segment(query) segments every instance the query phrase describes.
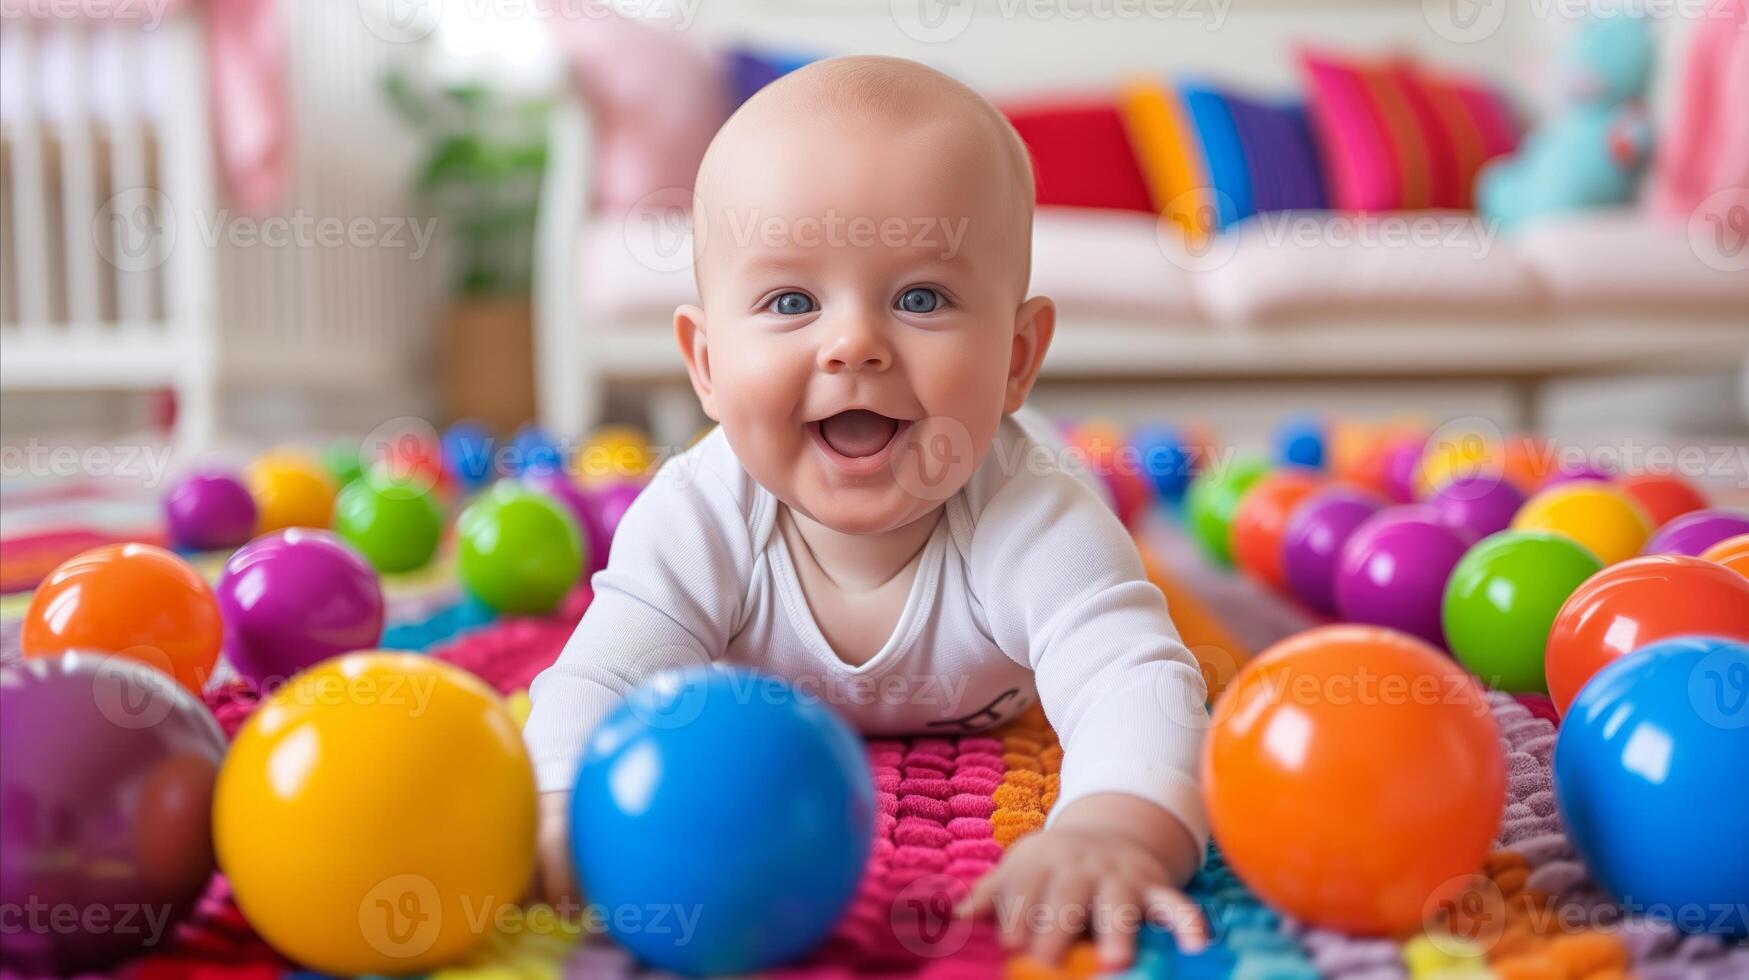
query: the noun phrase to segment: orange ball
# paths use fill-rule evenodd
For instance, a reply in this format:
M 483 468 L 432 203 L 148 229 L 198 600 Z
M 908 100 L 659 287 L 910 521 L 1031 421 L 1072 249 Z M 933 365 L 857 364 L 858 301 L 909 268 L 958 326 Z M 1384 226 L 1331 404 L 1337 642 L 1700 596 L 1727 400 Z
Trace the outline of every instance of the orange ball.
M 1267 475 L 1245 492 L 1235 513 L 1231 530 L 1232 546 L 1235 562 L 1239 568 L 1270 587 L 1279 590 L 1285 586 L 1282 558 L 1282 538 L 1291 515 L 1301 502 L 1322 486 L 1324 481 L 1310 471 L 1289 468 Z
M 1637 502 L 1651 519 L 1654 527 L 1660 527 L 1677 517 L 1707 507 L 1707 499 L 1687 481 L 1672 474 L 1636 474 L 1622 477 L 1616 481 L 1621 490 Z
M 1704 551 L 1699 557 L 1705 560 L 1715 562 L 1733 570 L 1749 579 L 1749 534 L 1744 534 L 1722 540 Z
M 1544 485 L 1554 470 L 1553 453 L 1531 436 L 1520 435 L 1508 438 L 1504 444 L 1502 476 L 1527 495 L 1533 494 Z
M 1749 642 L 1749 579 L 1713 562 L 1682 555 L 1643 556 L 1609 567 L 1588 579 L 1565 601 L 1551 628 L 1545 652 L 1545 669 L 1549 692 L 1557 710 L 1563 714 L 1585 683 L 1607 664 L 1652 642 L 1677 636 L 1699 634 Z
M 1356 625 L 1318 627 L 1280 642 L 1247 664 L 1217 702 L 1203 757 L 1204 792 L 1213 833 L 1228 861 L 1247 884 L 1272 905 L 1312 924 L 1358 934 L 1393 935 L 1417 929 L 1430 913 L 1463 890 L 1469 877 L 1479 872 L 1499 824 L 1506 793 L 1504 754 L 1483 690 L 1458 663 L 1422 642 L 1392 630 Z
M 131 543 L 93 548 L 62 563 L 41 584 L 32 597 L 23 621 L 21 644 L 24 657 L 52 657 L 74 650 L 106 652 L 136 660 L 165 672 L 198 696 L 217 661 L 224 631 L 217 601 L 208 585 L 192 567 L 171 552 L 155 546 Z

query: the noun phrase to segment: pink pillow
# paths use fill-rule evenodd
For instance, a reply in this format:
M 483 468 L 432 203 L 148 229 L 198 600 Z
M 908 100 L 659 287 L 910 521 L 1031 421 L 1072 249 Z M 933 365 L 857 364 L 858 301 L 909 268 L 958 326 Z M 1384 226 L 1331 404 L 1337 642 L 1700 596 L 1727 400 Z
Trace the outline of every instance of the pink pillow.
M 664 24 L 633 21 L 600 6 L 579 17 L 573 3 L 564 3 L 549 19 L 591 116 L 594 128 L 592 209 L 613 215 L 666 210 L 692 188 L 704 150 L 731 110 L 719 55 L 692 42 L 686 33 Z

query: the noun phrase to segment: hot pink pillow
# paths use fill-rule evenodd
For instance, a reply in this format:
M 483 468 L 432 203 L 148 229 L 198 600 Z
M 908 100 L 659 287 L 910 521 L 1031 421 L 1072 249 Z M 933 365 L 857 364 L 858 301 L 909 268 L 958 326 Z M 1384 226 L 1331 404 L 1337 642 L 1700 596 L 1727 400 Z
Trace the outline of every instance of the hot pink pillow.
M 576 16 L 573 3 L 549 18 L 594 124 L 592 209 L 611 214 L 666 210 L 692 188 L 704 150 L 731 110 L 720 55 L 692 42 L 686 33 L 663 24 L 636 22 L 601 7 L 584 16 Z

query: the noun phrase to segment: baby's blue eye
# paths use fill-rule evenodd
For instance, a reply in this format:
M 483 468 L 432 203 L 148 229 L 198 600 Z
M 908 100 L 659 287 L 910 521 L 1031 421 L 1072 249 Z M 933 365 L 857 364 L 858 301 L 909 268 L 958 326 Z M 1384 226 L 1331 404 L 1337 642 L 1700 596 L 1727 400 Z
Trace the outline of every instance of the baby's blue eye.
M 898 300 L 897 307 L 906 312 L 919 314 L 933 312 L 941 306 L 943 301 L 938 292 L 932 289 L 923 287 L 914 287 L 904 292 Z
M 802 292 L 790 291 L 776 297 L 768 304 L 767 309 L 781 315 L 799 315 L 814 311 L 815 307 L 812 298 Z

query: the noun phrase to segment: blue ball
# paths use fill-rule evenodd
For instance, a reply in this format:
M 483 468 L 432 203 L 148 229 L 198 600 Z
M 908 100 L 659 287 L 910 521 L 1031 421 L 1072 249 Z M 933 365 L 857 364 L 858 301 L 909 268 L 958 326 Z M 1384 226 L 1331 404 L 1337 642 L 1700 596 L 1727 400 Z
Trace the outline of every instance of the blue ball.
M 1741 936 L 1749 930 L 1749 782 L 1743 778 L 1749 762 L 1749 643 L 1691 635 L 1654 643 L 1609 664 L 1584 686 L 1563 719 L 1554 754 L 1555 791 L 1563 820 L 1575 847 L 1597 880 L 1629 911 L 1670 920 L 1682 930 Z
M 742 669 L 700 668 L 656 676 L 639 687 L 589 738 L 571 801 L 571 852 L 583 891 L 617 941 L 650 965 L 689 974 L 732 974 L 760 970 L 803 957 L 828 936 L 856 893 L 872 844 L 876 796 L 863 743 L 837 715 L 780 680 Z
M 505 475 L 513 477 L 532 474 L 550 473 L 561 469 L 563 461 L 561 449 L 556 439 L 536 424 L 529 423 L 522 426 L 513 434 L 509 448 L 504 460 Z
M 490 432 L 482 425 L 476 422 L 466 420 L 456 422 L 447 428 L 441 438 L 441 454 L 444 468 L 463 490 L 471 491 L 481 487 L 491 480 L 494 468 L 494 440 Z
M 1180 431 L 1169 425 L 1158 424 L 1140 427 L 1132 434 L 1131 443 L 1139 458 L 1143 473 L 1161 498 L 1169 502 L 1176 502 L 1182 499 L 1194 474 L 1194 457 Z
M 1288 418 L 1277 427 L 1274 438 L 1276 460 L 1282 465 L 1294 465 L 1318 469 L 1323 468 L 1325 460 L 1325 446 L 1324 423 L 1314 416 L 1301 415 Z

